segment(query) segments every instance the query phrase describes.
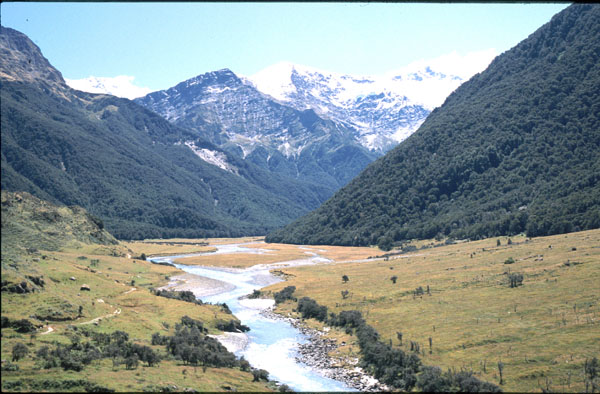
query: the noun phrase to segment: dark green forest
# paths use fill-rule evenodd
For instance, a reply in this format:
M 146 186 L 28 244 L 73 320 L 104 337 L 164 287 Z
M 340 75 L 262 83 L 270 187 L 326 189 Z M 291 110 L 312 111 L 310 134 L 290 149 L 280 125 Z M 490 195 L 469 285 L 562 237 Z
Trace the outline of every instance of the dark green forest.
M 103 219 L 107 229 L 119 238 L 236 236 L 250 234 L 260 234 L 284 224 L 306 210 L 301 204 L 258 187 L 239 176 L 224 171 L 201 160 L 188 147 L 174 144 L 181 139 L 202 141 L 198 135 L 172 125 L 158 116 L 128 100 L 73 91 L 71 101 L 42 90 L 39 86 L 20 82 L 2 81 L 1 97 L 2 103 L 2 190 L 25 191 L 55 203 L 81 206 Z M 276 178 L 273 187 L 278 186 Z
M 222 237 L 264 234 L 314 209 L 333 192 L 329 189 L 306 182 L 280 176 L 222 150 L 206 140 L 199 132 L 175 126 L 152 112 L 127 99 L 81 92 L 68 88 L 58 71 L 52 67 L 33 43 L 22 33 L 2 27 L 0 44 L 1 98 L 1 144 L 2 190 L 27 192 L 57 204 L 81 206 L 102 219 L 108 231 L 122 239 L 169 237 Z M 236 169 L 236 174 L 225 171 L 200 159 L 183 143 L 193 141 L 197 147 L 221 152 Z
M 268 235 L 266 241 L 305 244 L 363 245 L 401 243 L 406 240 L 444 237 L 472 239 L 525 232 L 530 236 L 543 236 L 600 227 L 600 5 L 575 4 L 561 12 L 525 40 L 496 58 L 484 72 L 476 75 L 450 95 L 442 106 L 433 111 L 418 131 L 385 156 L 372 164 L 318 209 L 287 226 Z

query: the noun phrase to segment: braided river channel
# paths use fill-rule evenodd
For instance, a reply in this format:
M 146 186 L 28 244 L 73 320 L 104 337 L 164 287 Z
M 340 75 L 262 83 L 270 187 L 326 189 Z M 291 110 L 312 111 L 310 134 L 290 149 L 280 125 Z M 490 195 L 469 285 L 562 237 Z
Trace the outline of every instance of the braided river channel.
M 149 259 L 155 263 L 171 263 L 179 269 L 187 273 L 223 282 L 220 293 L 198 296 L 203 302 L 218 303 L 226 303 L 232 312 L 242 323 L 251 328 L 246 334 L 233 334 L 240 337 L 241 346 L 227 347 L 239 357 L 243 356 L 253 367 L 268 370 L 270 379 L 286 384 L 295 391 L 357 391 L 344 383 L 321 375 L 318 370 L 296 361 L 298 345 L 307 342 L 307 337 L 285 320 L 275 319 L 262 312 L 273 305 L 273 300 L 240 298 L 264 287 L 281 281 L 281 279 L 271 274 L 269 270 L 281 267 L 324 263 L 330 261 L 313 253 L 305 259 L 284 262 L 266 265 L 258 265 L 245 269 L 238 269 L 183 265 L 174 263 L 175 259 L 203 255 L 246 253 L 264 253 L 265 249 L 246 248 L 241 244 L 231 244 L 227 245 L 216 245 L 218 251 L 207 253 L 157 257 Z

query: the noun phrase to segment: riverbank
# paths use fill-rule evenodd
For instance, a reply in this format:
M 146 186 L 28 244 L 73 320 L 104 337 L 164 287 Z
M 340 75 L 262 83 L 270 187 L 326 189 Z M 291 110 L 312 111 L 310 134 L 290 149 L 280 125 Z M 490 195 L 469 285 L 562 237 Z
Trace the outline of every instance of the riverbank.
M 343 359 L 331 357 L 329 353 L 337 349 L 339 345 L 336 341 L 325 337 L 326 333 L 321 331 L 310 328 L 299 319 L 283 316 L 277 313 L 271 307 L 260 311 L 262 315 L 268 318 L 287 322 L 307 337 L 307 342 L 298 346 L 298 354 L 295 361 L 309 366 L 323 376 L 342 382 L 349 386 L 361 391 L 390 391 L 390 388 L 365 372 L 359 365 L 359 358 L 345 358 Z M 351 365 L 354 367 L 347 367 Z
M 275 322 L 286 323 L 288 329 L 301 333 L 306 338 L 306 342 L 301 344 L 286 344 L 286 339 L 280 338 L 265 342 L 258 341 L 258 347 L 273 346 L 281 348 L 289 346 L 294 355 L 289 358 L 311 373 L 344 385 L 347 390 L 351 388 L 361 391 L 389 391 L 388 387 L 366 373 L 358 366 L 359 358 L 343 357 L 332 357 L 328 354 L 339 347 L 334 340 L 327 338 L 323 332 L 310 328 L 300 320 L 282 316 L 273 311 L 274 302 L 270 299 L 248 299 L 243 295 L 248 295 L 256 285 L 265 286 L 274 283 L 275 276 L 268 271 L 278 268 L 287 268 L 306 265 L 326 264 L 334 261 L 322 257 L 315 253 L 303 251 L 307 258 L 283 261 L 267 264 L 258 264 L 242 269 L 227 267 L 212 268 L 199 266 L 195 268 L 191 267 L 188 273 L 172 277 L 170 282 L 163 289 L 192 291 L 198 297 L 217 296 L 222 293 L 234 291 L 235 301 L 226 297 L 228 305 L 234 308 L 238 305 L 244 308 L 242 320 L 247 319 L 249 326 L 259 315 L 275 324 Z M 256 352 L 257 343 L 251 342 L 245 333 L 224 333 L 213 337 L 230 351 L 246 355 L 249 351 L 259 357 L 247 357 L 251 363 L 253 358 L 258 365 L 263 364 L 265 369 L 275 371 L 279 369 L 279 375 L 286 381 L 289 367 L 282 373 L 281 367 L 289 361 L 280 359 L 275 366 L 266 363 L 263 356 Z M 244 253 L 238 245 L 232 245 L 237 253 Z M 234 275 L 242 275 L 239 279 Z M 324 386 L 328 388 L 336 386 Z
M 244 349 L 248 343 L 248 337 L 245 333 L 229 332 L 223 332 L 223 334 L 217 335 L 208 335 L 218 340 L 229 352 L 234 353 Z
M 211 296 L 232 290 L 236 287 L 229 283 L 188 273 L 183 274 L 171 277 L 168 284 L 159 288 L 159 290 L 180 291 L 192 291 L 197 298 Z

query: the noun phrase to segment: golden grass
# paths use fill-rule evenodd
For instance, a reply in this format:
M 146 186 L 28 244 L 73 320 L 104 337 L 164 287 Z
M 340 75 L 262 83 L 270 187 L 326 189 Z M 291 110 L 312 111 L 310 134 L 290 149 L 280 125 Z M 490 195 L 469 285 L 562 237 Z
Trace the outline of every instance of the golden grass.
M 158 241 L 136 241 L 124 242 L 122 243 L 132 250 L 135 256 L 140 256 L 143 252 L 146 256 L 171 255 L 194 253 L 211 252 L 216 251 L 215 247 L 205 245 L 205 240 L 162 240 Z
M 396 331 L 402 331 L 405 349 L 411 341 L 419 342 L 425 353 L 422 357 L 425 364 L 471 369 L 484 380 L 498 383 L 497 362 L 504 362 L 504 391 L 540 391 L 540 385 L 546 387 L 546 377 L 551 389 L 563 391 L 584 391 L 582 368 L 584 359 L 600 355 L 600 337 L 598 329 L 600 286 L 600 230 L 589 231 L 527 240 L 522 236 L 512 238 L 513 245 L 507 245 L 507 237 L 501 237 L 501 246 L 496 246 L 497 238 L 420 250 L 407 255 L 395 256 L 388 261 L 380 260 L 357 263 L 318 265 L 282 269 L 285 273 L 294 275 L 285 282 L 271 286 L 266 290 L 275 291 L 290 285 L 296 286 L 296 296 L 310 296 L 333 311 L 356 309 L 361 311 L 369 323 L 379 331 L 383 340 L 397 344 Z M 510 271 L 524 273 L 524 286 L 509 288 L 506 273 Z M 426 289 L 428 284 L 432 295 L 413 297 L 413 291 L 420 286 Z M 349 290 L 350 296 L 343 301 L 341 290 Z M 515 260 L 515 264 L 503 264 L 510 256 Z M 349 283 L 342 283 L 342 274 L 349 277 Z M 428 343 L 430 336 L 433 344 L 431 356 Z M 389 278 L 394 275 L 398 277 L 396 285 Z
M 378 249 L 361 247 L 316 246 L 306 246 L 258 242 L 250 243 L 244 245 L 245 248 L 256 249 L 264 249 L 268 250 L 264 254 L 244 253 L 198 256 L 181 258 L 174 261 L 179 264 L 212 266 L 238 268 L 247 268 L 259 264 L 271 264 L 293 260 L 310 258 L 316 254 L 335 261 L 341 261 L 362 259 L 384 253 Z M 217 245 L 210 239 L 210 245 Z
M 113 372 L 111 360 L 103 360 L 96 362 L 79 373 L 67 372 L 59 368 L 36 370 L 32 353 L 45 344 L 70 343 L 68 336 L 69 326 L 84 327 L 107 333 L 119 330 L 127 332 L 132 340 L 150 345 L 151 336 L 155 331 L 165 335 L 171 334 L 176 323 L 185 315 L 203 321 L 211 334 L 221 333 L 215 327 L 216 320 L 230 320 L 232 316 L 223 312 L 219 306 L 193 304 L 177 300 L 158 297 L 150 292 L 150 288 L 166 284 L 169 277 L 182 272 L 173 267 L 153 264 L 144 261 L 106 255 L 88 254 L 97 249 L 93 245 L 63 252 L 42 252 L 38 255 L 25 255 L 16 263 L 3 259 L 2 280 L 19 281 L 26 275 L 41 275 L 45 281 L 44 290 L 23 295 L 3 292 L 1 300 L 2 316 L 12 319 L 26 318 L 41 326 L 35 338 L 31 339 L 29 334 L 20 334 L 9 328 L 2 328 L 3 335 L 1 354 L 3 360 L 11 360 L 11 348 L 17 342 L 30 343 L 30 355 L 19 362 L 20 372 L 2 372 L 3 380 L 36 379 L 84 379 L 120 391 L 139 391 L 151 384 L 160 385 L 175 384 L 180 388 L 191 387 L 199 391 L 224 391 L 223 386 L 229 386 L 239 391 L 263 391 L 268 390 L 264 383 L 252 383 L 252 374 L 238 370 L 209 368 L 204 374 L 201 368 L 185 367 L 164 359 L 156 368 L 141 367 L 129 372 L 122 366 Z M 42 309 L 55 308 L 71 303 L 71 321 L 41 321 L 33 317 Z M 90 285 L 90 291 L 79 290 L 82 284 Z M 43 335 L 50 325 L 54 331 Z M 154 347 L 164 355 L 164 347 Z M 82 316 L 78 316 L 79 305 L 83 308 Z M 97 325 L 90 323 L 101 317 Z
M 141 363 L 137 369 L 127 370 L 123 365 L 113 368 L 111 359 L 96 360 L 80 372 L 64 371 L 58 369 L 44 370 L 39 371 L 34 369 L 34 361 L 29 357 L 18 362 L 22 369 L 17 372 L 2 372 L 3 381 L 28 380 L 34 381 L 51 380 L 83 380 L 116 390 L 118 392 L 141 392 L 145 389 L 156 392 L 162 387 L 169 386 L 172 390 L 180 392 L 187 388 L 202 392 L 236 391 L 243 392 L 261 392 L 272 391 L 264 383 L 252 382 L 252 374 L 238 370 L 240 369 L 218 368 L 208 367 L 205 372 L 201 367 L 186 366 L 175 361 L 165 360 L 153 367 L 147 367 L 145 363 Z M 74 391 L 83 391 L 81 386 Z
M 244 247 L 270 249 L 266 254 L 207 255 L 183 260 L 194 264 L 245 267 L 310 257 L 308 251 L 335 261 L 331 264 L 283 268 L 289 279 L 264 289 L 269 293 L 290 285 L 296 286 L 296 297 L 310 296 L 333 311 L 358 309 L 380 333 L 383 339 L 398 346 L 396 331 L 402 331 L 405 351 L 411 341 L 420 342 L 424 364 L 471 369 L 482 379 L 498 384 L 497 362 L 504 362 L 504 391 L 539 391 L 542 386 L 561 391 L 583 391 L 582 365 L 585 359 L 600 355 L 600 336 L 598 330 L 600 287 L 600 230 L 589 231 L 528 240 L 524 236 L 512 237 L 512 245 L 503 237 L 418 250 L 409 254 L 362 262 L 347 262 L 384 254 L 379 249 L 265 244 L 256 238 L 194 240 L 215 245 L 226 243 L 248 243 Z M 28 317 L 52 297 L 70 302 L 74 307 L 83 306 L 83 316 L 73 321 L 49 323 L 56 332 L 37 336 L 30 347 L 34 349 L 45 343 L 69 343 L 65 333 L 68 325 L 84 323 L 120 309 L 121 313 L 101 320 L 96 329 L 107 333 L 118 329 L 129 332 L 133 339 L 148 343 L 153 332 L 168 333 L 163 321 L 172 327 L 184 314 L 202 320 L 216 333 L 212 323 L 217 319 L 228 318 L 219 309 L 153 296 L 148 289 L 166 283 L 166 278 L 180 272 L 172 267 L 151 264 L 143 261 L 105 255 L 106 251 L 93 246 L 84 246 L 65 252 L 42 252 L 46 257 L 33 262 L 34 256 L 23 256 L 19 264 L 28 267 L 30 273 L 44 276 L 47 284 L 43 292 L 21 295 L 2 294 L 2 315 L 12 318 Z M 172 361 L 163 361 L 158 367 L 113 371 L 107 360 L 88 367 L 80 374 L 56 370 L 33 371 L 33 359 L 19 361 L 21 372 L 3 372 L 3 379 L 58 377 L 82 378 L 123 391 L 138 391 L 151 384 L 194 388 L 200 391 L 222 391 L 226 385 L 244 391 L 266 390 L 265 385 L 249 382 L 251 375 L 235 370 L 209 368 L 205 374 L 198 368 L 178 366 Z M 160 254 L 191 253 L 197 250 L 192 240 L 159 240 L 173 243 L 169 245 L 134 242 L 125 244 L 133 253 Z M 337 351 L 337 355 L 357 356 L 358 348 L 353 337 L 333 328 L 328 335 L 348 344 Z M 25 342 L 29 337 L 4 328 L 2 346 L 2 359 L 10 359 L 10 349 L 16 341 Z M 509 288 L 506 274 L 508 270 L 525 274 L 524 286 Z M 2 279 L 17 279 L 23 272 L 6 269 L 3 261 Z M 293 315 L 293 303 L 286 303 L 277 308 L 281 313 Z M 429 286 L 431 295 L 413 296 L 415 288 Z M 415 243 L 417 247 L 441 244 L 432 240 Z M 90 293 L 78 289 L 83 282 L 91 286 Z M 341 297 L 342 289 L 351 292 L 347 300 Z M 312 326 L 322 328 L 321 322 L 309 321 Z M 516 261 L 512 264 L 503 264 L 510 256 Z M 342 283 L 342 274 L 349 277 L 349 283 Z M 434 345 L 429 355 L 428 337 Z M 97 266 L 91 267 L 92 258 L 99 260 Z M 389 278 L 394 275 L 398 277 L 396 285 Z

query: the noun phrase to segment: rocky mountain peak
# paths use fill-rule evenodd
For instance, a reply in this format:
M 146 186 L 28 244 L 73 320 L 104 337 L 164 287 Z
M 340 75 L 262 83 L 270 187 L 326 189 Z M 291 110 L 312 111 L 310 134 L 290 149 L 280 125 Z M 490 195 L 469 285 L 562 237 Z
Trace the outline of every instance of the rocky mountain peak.
M 61 73 L 53 67 L 42 54 L 38 46 L 33 43 L 27 36 L 13 29 L 0 26 L 0 78 L 5 80 L 44 83 L 51 85 L 59 85 L 63 87 L 66 85 Z

